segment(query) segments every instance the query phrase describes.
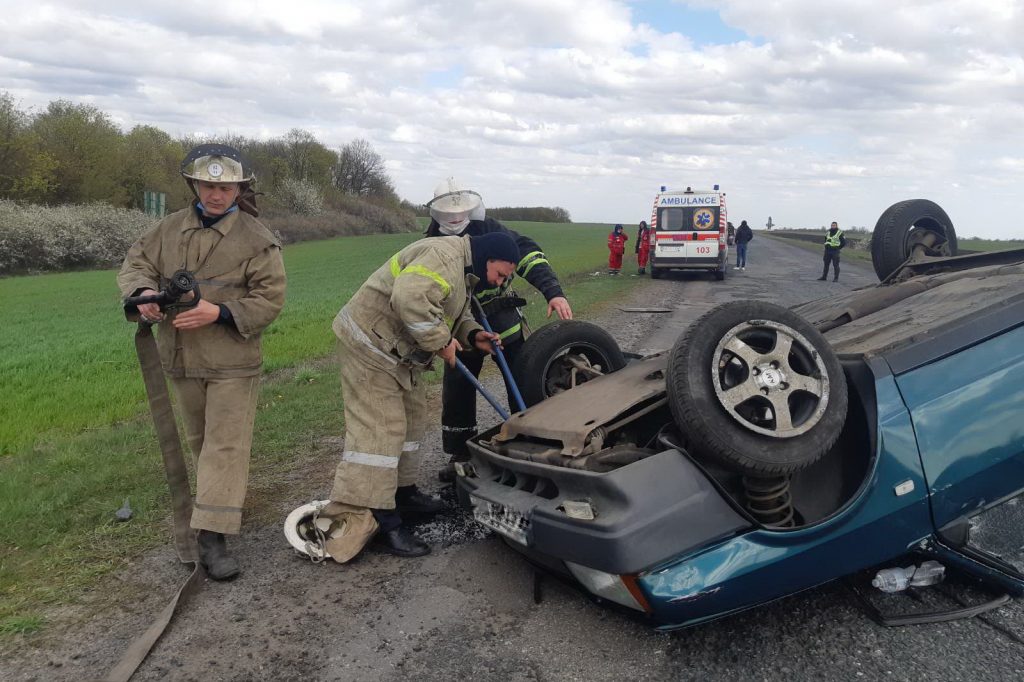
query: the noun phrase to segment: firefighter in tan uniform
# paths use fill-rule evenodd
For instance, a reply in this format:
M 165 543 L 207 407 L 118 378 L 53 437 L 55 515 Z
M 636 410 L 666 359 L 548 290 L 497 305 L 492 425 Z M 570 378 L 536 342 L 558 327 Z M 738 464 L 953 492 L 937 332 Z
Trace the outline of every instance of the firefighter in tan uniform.
M 429 546 L 402 525 L 401 512 L 439 512 L 440 501 L 416 490 L 420 443 L 425 427 L 425 390 L 420 374 L 431 365 L 434 354 L 454 366 L 456 351 L 473 346 L 487 352 L 499 335 L 483 331 L 473 317 L 468 300 L 480 280 L 497 287 L 512 275 L 519 260 L 518 246 L 508 234 L 496 233 L 474 237 L 449 237 L 419 241 L 401 250 L 370 277 L 336 316 L 333 325 L 339 344 L 346 427 L 344 451 L 336 472 L 329 505 L 320 513 L 343 531 L 329 537 L 324 546 L 335 561 L 344 562 L 356 555 L 375 533 L 380 549 L 401 556 L 420 556 L 429 552 Z
M 164 315 L 154 302 L 126 309 L 129 319 L 159 324 L 158 341 L 162 367 L 172 383 L 190 447 L 197 460 L 197 488 L 190 525 L 196 529 L 200 560 L 211 577 L 220 580 L 239 574 L 238 561 L 227 553 L 224 534 L 239 534 L 246 490 L 253 428 L 262 363 L 261 333 L 278 315 L 284 303 L 286 280 L 279 240 L 257 220 L 251 185 L 255 178 L 237 150 L 223 145 L 208 144 L 194 148 L 182 163 L 182 174 L 197 197 L 191 206 L 165 217 L 130 248 L 117 278 L 123 297 L 153 294 L 180 268 L 192 272 L 200 286 L 200 302 L 193 308 Z

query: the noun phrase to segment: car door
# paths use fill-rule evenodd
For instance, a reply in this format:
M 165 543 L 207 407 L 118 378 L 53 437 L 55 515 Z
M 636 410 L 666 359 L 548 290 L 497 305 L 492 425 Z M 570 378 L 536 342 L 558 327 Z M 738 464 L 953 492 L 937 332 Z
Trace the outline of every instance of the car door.
M 910 351 L 895 360 L 896 381 L 912 419 L 929 492 L 934 525 L 943 537 L 981 552 L 1024 573 L 1024 379 L 1024 326 L 995 331 L 982 319 L 949 332 L 944 340 L 941 334 L 923 344 L 916 364 Z M 942 356 L 929 361 L 930 354 Z

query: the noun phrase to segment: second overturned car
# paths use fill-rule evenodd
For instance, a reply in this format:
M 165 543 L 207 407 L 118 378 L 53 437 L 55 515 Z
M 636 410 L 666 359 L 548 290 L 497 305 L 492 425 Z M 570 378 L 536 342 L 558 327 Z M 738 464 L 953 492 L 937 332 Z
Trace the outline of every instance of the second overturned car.
M 787 309 L 759 302 L 730 303 L 711 310 L 691 326 L 670 351 L 624 364 L 600 341 L 548 343 L 533 395 L 546 398 L 471 441 L 472 461 L 459 470 L 459 497 L 477 518 L 538 566 L 576 582 L 592 595 L 642 613 L 665 630 L 701 623 L 910 555 L 936 559 L 1012 594 L 1024 593 L 1024 543 L 1019 502 L 1024 491 L 1024 251 L 957 256 L 955 231 L 944 212 L 931 201 L 913 200 L 890 207 L 876 225 L 872 256 L 881 285 Z

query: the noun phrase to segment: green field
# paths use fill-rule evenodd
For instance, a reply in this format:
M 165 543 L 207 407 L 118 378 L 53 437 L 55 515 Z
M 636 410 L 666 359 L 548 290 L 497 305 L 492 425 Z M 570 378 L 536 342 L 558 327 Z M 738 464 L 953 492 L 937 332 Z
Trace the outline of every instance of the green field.
M 166 488 L 132 344 L 133 326 L 122 319 L 113 270 L 0 279 L 5 324 L 0 329 L 0 384 L 6 390 L 0 415 L 0 515 L 5 520 L 0 533 L 0 633 L 32 632 L 42 626 L 45 604 L 70 599 L 101 576 L 169 537 Z M 302 459 L 323 436 L 342 434 L 340 392 L 331 356 L 335 342 L 330 327 L 332 317 L 370 272 L 419 234 L 343 238 L 289 245 L 284 253 L 289 280 L 287 303 L 281 316 L 264 336 L 267 378 L 262 390 L 256 428 L 247 519 L 274 521 L 267 509 L 288 493 L 280 474 L 310 461 Z M 540 242 L 567 289 L 577 317 L 585 317 L 628 288 L 642 284 L 647 279 L 594 277 L 607 266 L 606 226 L 509 223 Z M 535 327 L 544 321 L 545 303 L 531 287 L 527 312 Z M 129 524 L 113 523 L 112 514 L 128 496 L 136 515 Z

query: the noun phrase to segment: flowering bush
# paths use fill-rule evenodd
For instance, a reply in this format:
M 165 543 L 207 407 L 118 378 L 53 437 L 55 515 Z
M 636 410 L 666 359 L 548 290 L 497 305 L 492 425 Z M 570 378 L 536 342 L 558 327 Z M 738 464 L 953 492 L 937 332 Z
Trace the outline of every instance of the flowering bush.
M 0 274 L 114 266 L 120 263 L 130 245 L 149 227 L 155 223 L 154 218 L 139 211 L 112 207 L 104 204 L 70 205 L 55 206 L 25 205 L 6 200 L 0 200 Z
M 26 204 L 0 199 L 0 275 L 79 269 L 117 267 L 121 263 L 127 250 L 143 232 L 155 224 L 156 219 L 140 211 L 113 207 L 103 204 L 47 206 Z M 311 195 L 306 194 L 302 212 L 293 205 L 285 207 L 279 202 L 268 207 L 259 219 L 288 243 L 350 235 L 407 232 L 418 229 L 411 213 L 357 198 L 334 200 L 328 208 L 320 196 L 321 208 L 315 213 L 304 212 L 313 207 Z
M 309 216 L 316 216 L 323 212 L 324 206 L 324 196 L 320 188 L 312 182 L 304 179 L 287 178 L 280 182 L 274 193 L 276 200 L 283 206 L 300 215 Z

